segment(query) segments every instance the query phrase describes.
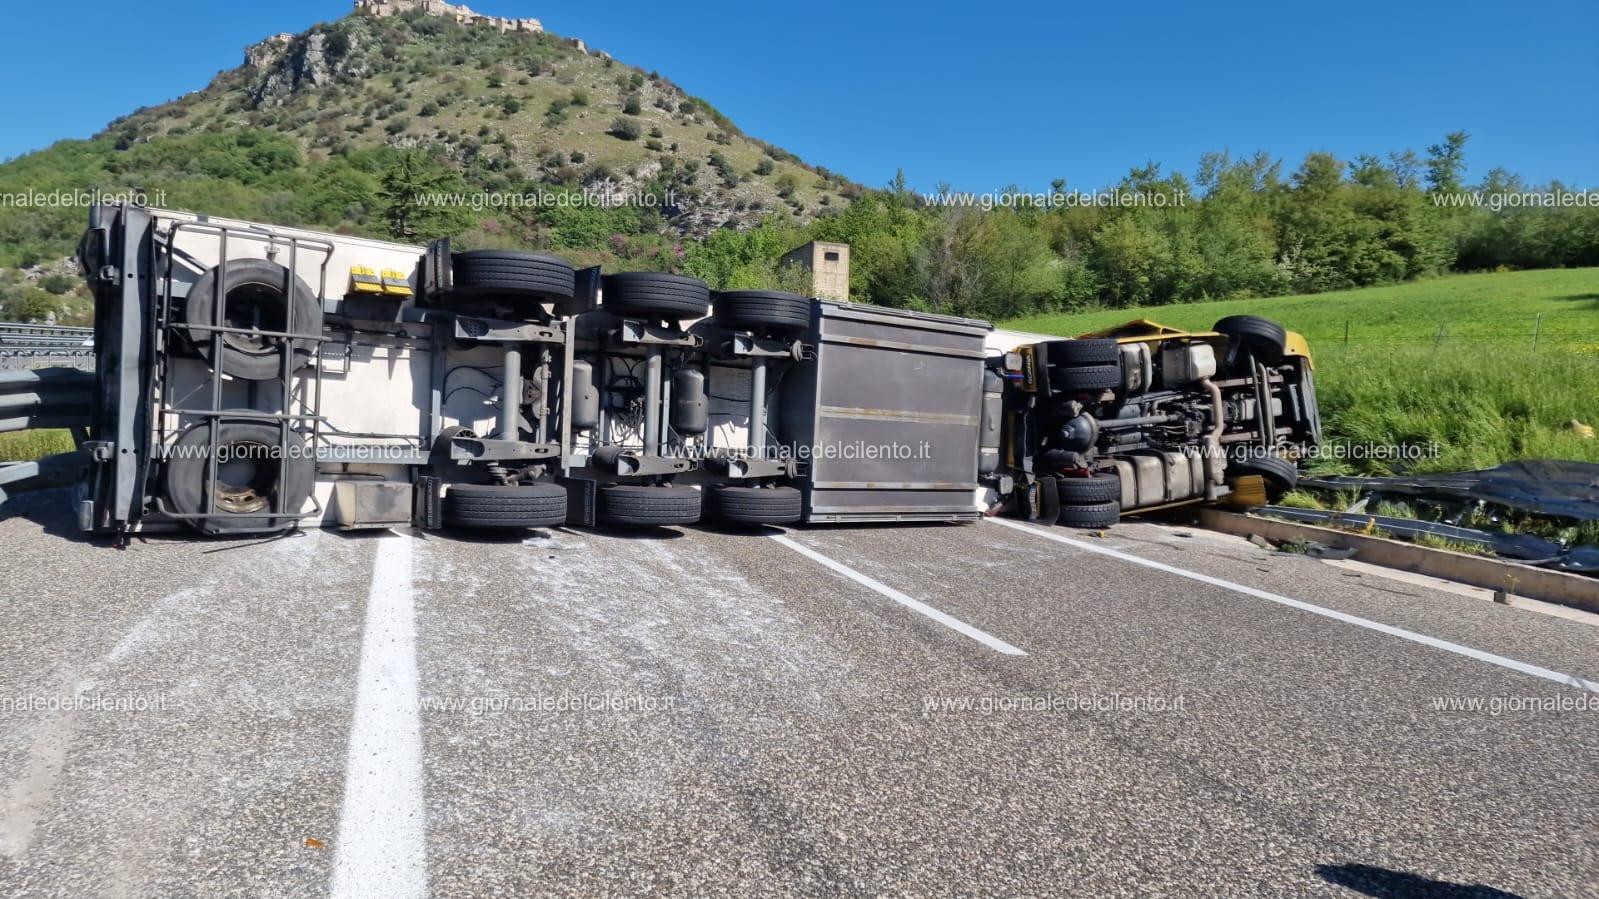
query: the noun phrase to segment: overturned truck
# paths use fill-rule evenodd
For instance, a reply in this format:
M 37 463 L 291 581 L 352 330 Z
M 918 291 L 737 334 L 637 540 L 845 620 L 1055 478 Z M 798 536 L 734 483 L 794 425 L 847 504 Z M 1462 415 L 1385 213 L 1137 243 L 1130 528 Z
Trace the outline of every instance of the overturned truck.
M 1263 502 L 1295 485 L 1294 455 L 1320 440 L 1311 358 L 1303 339 L 1262 318 L 1232 317 L 1201 333 L 1141 321 L 1071 340 L 999 331 L 986 322 L 760 291 L 713 292 L 701 281 L 666 273 L 581 271 L 554 255 L 503 250 L 454 251 L 446 239 L 421 247 L 126 205 L 95 207 L 78 254 L 96 298 L 95 372 L 6 375 L 22 399 L 5 426 L 70 425 L 78 429 L 77 517 L 82 530 L 121 538 L 140 529 L 180 525 L 208 535 L 270 534 L 301 526 L 489 529 L 590 526 L 960 521 L 996 514 L 1079 527 L 1107 527 L 1124 514 L 1205 501 Z

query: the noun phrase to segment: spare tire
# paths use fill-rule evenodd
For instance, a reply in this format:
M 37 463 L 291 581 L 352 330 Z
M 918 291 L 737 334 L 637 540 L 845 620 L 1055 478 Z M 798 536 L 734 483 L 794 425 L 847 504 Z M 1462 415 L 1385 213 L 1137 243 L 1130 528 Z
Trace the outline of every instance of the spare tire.
M 1275 502 L 1297 487 L 1298 473 L 1297 465 L 1292 461 L 1276 456 L 1253 453 L 1230 460 L 1227 469 L 1227 475 L 1233 477 L 1252 475 L 1259 475 L 1265 483 L 1267 496 L 1270 501 Z
M 603 524 L 621 526 L 659 526 L 692 524 L 700 521 L 702 506 L 702 495 L 699 490 L 688 487 L 666 487 L 623 485 L 601 487 L 598 493 L 598 519 Z
M 692 278 L 662 273 L 628 272 L 605 276 L 603 283 L 603 308 L 615 314 L 675 322 L 707 316 L 710 306 L 710 289 L 705 283 Z
M 1282 361 L 1286 353 L 1286 330 L 1280 324 L 1257 316 L 1241 315 L 1226 317 L 1216 323 L 1212 329 L 1229 337 L 1258 361 L 1268 365 L 1275 365 Z
M 722 327 L 737 331 L 766 331 L 780 333 L 800 332 L 810 327 L 812 303 L 809 298 L 796 294 L 771 291 L 733 291 L 715 294 L 714 313 L 716 323 Z
M 209 535 L 275 533 L 296 528 L 299 519 L 267 517 L 281 496 L 283 513 L 299 514 L 312 493 L 316 464 L 300 435 L 290 430 L 286 455 L 279 452 L 280 434 L 278 424 L 259 421 L 221 419 L 216 422 L 218 436 L 217 499 L 213 517 L 182 519 L 184 524 Z M 185 430 L 172 449 L 165 470 L 165 495 L 172 512 L 182 515 L 205 515 L 209 471 L 208 453 L 212 422 L 201 422 Z
M 226 374 L 246 380 L 260 381 L 280 378 L 282 338 L 236 333 L 222 333 L 223 356 L 220 366 L 212 359 L 215 333 L 205 329 L 220 326 L 316 336 L 322 332 L 323 310 L 317 297 L 305 283 L 282 265 L 263 259 L 239 259 L 226 262 L 225 282 L 221 287 L 224 303 L 222 322 L 217 322 L 216 295 L 220 266 L 206 271 L 190 289 L 182 309 L 187 337 L 201 357 Z M 308 339 L 296 340 L 290 367 L 291 372 L 305 366 L 314 353 L 318 342 Z M 293 331 L 289 331 L 289 310 L 293 310 Z
M 482 529 L 519 529 L 552 527 L 564 524 L 567 520 L 568 494 L 566 488 L 551 484 L 535 484 L 506 486 L 458 484 L 450 487 L 443 500 L 442 511 L 444 524 L 452 527 Z
M 793 487 L 765 487 L 721 486 L 712 489 L 709 500 L 716 519 L 727 523 L 753 525 L 773 525 L 797 523 L 802 517 L 802 493 Z

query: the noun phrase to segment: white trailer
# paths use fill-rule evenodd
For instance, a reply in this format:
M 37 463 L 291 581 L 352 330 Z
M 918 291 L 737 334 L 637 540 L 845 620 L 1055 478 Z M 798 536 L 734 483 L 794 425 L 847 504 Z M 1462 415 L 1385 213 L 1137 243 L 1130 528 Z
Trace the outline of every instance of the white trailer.
M 578 271 L 557 257 L 513 251 L 453 252 L 448 241 L 416 246 L 122 204 L 95 208 L 79 254 L 96 297 L 94 377 L 63 377 L 57 396 L 38 395 L 22 427 L 82 415 L 79 521 L 84 530 L 117 535 L 179 523 L 209 534 L 273 533 L 304 524 L 351 528 L 689 524 L 707 518 L 748 525 L 820 521 L 961 521 L 992 513 L 1100 527 L 1126 512 L 1287 489 L 1294 478 L 1292 451 L 1320 439 L 1311 363 L 1302 339 L 1258 318 L 1225 319 L 1214 332 L 1181 332 L 1144 321 L 1075 341 L 995 330 L 985 322 L 765 292 L 715 293 L 695 279 L 661 273 Z

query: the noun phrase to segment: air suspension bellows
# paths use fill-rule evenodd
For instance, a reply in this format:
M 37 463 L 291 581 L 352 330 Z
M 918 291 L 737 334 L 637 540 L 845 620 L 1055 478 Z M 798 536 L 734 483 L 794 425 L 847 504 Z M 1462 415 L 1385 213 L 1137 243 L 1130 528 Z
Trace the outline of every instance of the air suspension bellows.
M 681 435 L 697 435 L 705 433 L 708 428 L 708 403 L 704 373 L 696 369 L 682 369 L 674 375 L 672 385 L 672 406 L 671 417 L 672 427 Z

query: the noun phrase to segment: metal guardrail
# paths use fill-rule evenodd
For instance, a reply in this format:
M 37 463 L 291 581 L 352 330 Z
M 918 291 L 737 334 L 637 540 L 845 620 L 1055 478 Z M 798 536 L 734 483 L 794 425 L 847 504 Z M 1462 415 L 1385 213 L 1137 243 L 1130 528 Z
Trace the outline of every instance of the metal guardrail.
M 82 428 L 89 426 L 95 395 L 96 383 L 94 373 L 70 369 L 45 369 L 32 371 L 0 372 L 0 433 L 41 428 Z
M 0 322 L 0 340 L 13 335 L 24 336 L 70 338 L 76 336 L 83 339 L 92 336 L 93 328 L 89 327 L 32 324 L 26 323 Z
M 73 451 L 30 462 L 0 463 L 0 504 L 4 504 L 11 493 L 68 486 L 81 478 L 89 463 L 89 456 L 83 451 Z
M 0 357 L 65 356 L 91 356 L 95 354 L 93 328 L 0 322 Z

